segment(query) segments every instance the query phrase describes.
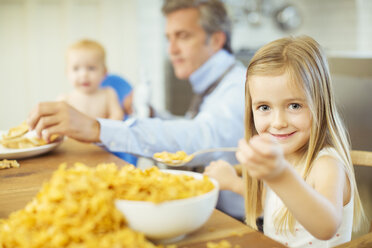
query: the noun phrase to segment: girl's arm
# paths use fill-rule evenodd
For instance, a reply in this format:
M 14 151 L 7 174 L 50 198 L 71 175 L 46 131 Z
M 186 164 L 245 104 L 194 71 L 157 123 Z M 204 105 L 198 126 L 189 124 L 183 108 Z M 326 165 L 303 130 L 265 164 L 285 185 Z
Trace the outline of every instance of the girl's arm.
M 106 88 L 106 94 L 108 105 L 108 119 L 119 120 L 123 120 L 124 118 L 124 116 L 123 109 L 122 109 L 117 96 L 114 90 L 110 88 Z
M 335 234 L 342 221 L 342 214 L 344 199 L 344 192 L 350 192 L 347 184 L 346 175 L 340 163 L 334 158 L 327 156 L 319 158 L 313 165 L 311 173 L 309 177 L 312 178 L 312 186 L 305 182 L 284 157 L 281 147 L 273 140 L 269 137 L 253 137 L 248 144 L 244 141 L 239 144 L 239 150 L 237 154 L 238 159 L 246 168 L 249 174 L 253 177 L 264 180 L 269 187 L 278 195 L 297 221 L 301 224 L 316 238 L 326 240 L 332 238 Z M 345 198 L 350 197 L 345 194 Z
M 267 185 L 281 198 L 283 202 L 291 212 L 299 223 L 301 223 L 315 238 L 327 240 L 334 236 L 342 221 L 343 201 L 343 194 L 345 183 L 345 173 L 340 164 L 334 159 L 330 157 L 323 157 L 312 166 L 321 167 L 322 173 L 317 173 L 313 187 L 304 181 L 293 168 L 287 167 L 282 174 L 275 178 L 266 181 Z
M 241 195 L 244 196 L 244 181 L 237 174 L 234 168 L 228 163 L 222 160 L 218 160 L 218 161 L 211 162 L 210 165 L 205 168 L 204 175 L 206 175 L 218 181 L 220 190 L 229 190 Z

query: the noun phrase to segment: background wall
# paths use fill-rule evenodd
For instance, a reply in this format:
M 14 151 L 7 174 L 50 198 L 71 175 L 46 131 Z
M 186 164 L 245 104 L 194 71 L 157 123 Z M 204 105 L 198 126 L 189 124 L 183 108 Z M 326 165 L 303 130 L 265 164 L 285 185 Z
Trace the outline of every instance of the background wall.
M 262 14 L 259 24 L 251 24 L 247 19 L 247 9 L 241 8 L 253 1 L 237 0 L 227 0 L 231 5 L 231 11 L 235 16 L 235 36 L 233 40 L 235 48 L 247 47 L 256 48 L 270 40 L 276 39 L 284 35 L 293 34 L 307 34 L 313 37 L 317 40 L 327 49 L 331 51 L 350 51 L 355 52 L 359 51 L 368 52 L 371 56 L 372 48 L 372 31 L 369 24 L 372 23 L 372 1 L 366 0 L 314 0 L 310 1 L 306 0 L 271 0 L 257 1 L 262 3 L 261 10 Z M 290 32 L 286 32 L 279 29 L 273 17 L 278 9 L 288 3 L 297 7 L 302 18 L 302 24 L 299 29 Z
M 97 40 L 103 44 L 107 52 L 107 62 L 109 71 L 123 76 L 135 85 L 140 79 L 140 71 L 144 71 L 152 80 L 153 87 L 157 89 L 153 95 L 155 105 L 162 107 L 164 97 L 163 76 L 163 67 L 162 63 L 164 55 L 163 24 L 163 20 L 160 11 L 161 0 L 26 0 L 0 0 L 0 126 L 0 130 L 7 129 L 22 122 L 33 107 L 40 101 L 53 101 L 58 95 L 71 89 L 65 75 L 65 52 L 68 46 L 79 39 L 86 38 Z

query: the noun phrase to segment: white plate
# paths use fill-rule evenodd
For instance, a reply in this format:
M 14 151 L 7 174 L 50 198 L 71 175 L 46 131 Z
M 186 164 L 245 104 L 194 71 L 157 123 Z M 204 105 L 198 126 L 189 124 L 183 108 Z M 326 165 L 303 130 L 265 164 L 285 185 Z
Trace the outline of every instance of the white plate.
M 60 145 L 62 143 L 63 139 L 61 139 L 57 141 L 52 143 L 40 146 L 30 148 L 18 149 L 12 149 L 6 148 L 1 145 L 0 146 L 0 159 L 21 159 L 35 156 L 43 154 L 48 152 L 54 149 Z M 4 131 L 0 131 L 0 140 L 1 138 L 1 134 L 5 132 Z

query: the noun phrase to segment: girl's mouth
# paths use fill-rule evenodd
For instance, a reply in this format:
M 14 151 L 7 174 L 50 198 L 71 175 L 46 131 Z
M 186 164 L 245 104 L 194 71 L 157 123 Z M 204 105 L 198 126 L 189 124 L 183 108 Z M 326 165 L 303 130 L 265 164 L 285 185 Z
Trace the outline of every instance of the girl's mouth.
M 291 132 L 293 133 L 283 134 L 270 134 L 277 139 L 282 140 L 286 139 L 292 136 L 295 132 Z

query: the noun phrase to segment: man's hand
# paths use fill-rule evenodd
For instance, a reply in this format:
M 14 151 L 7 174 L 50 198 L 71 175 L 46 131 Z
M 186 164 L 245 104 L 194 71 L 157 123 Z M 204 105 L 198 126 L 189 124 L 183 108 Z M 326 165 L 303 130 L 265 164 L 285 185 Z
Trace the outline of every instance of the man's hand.
M 37 135 L 48 141 L 53 134 L 64 135 L 83 142 L 99 142 L 100 128 L 98 121 L 80 112 L 65 102 L 62 101 L 58 102 L 46 102 L 40 103 L 33 109 L 29 115 L 27 122 L 31 129 L 36 131 Z

